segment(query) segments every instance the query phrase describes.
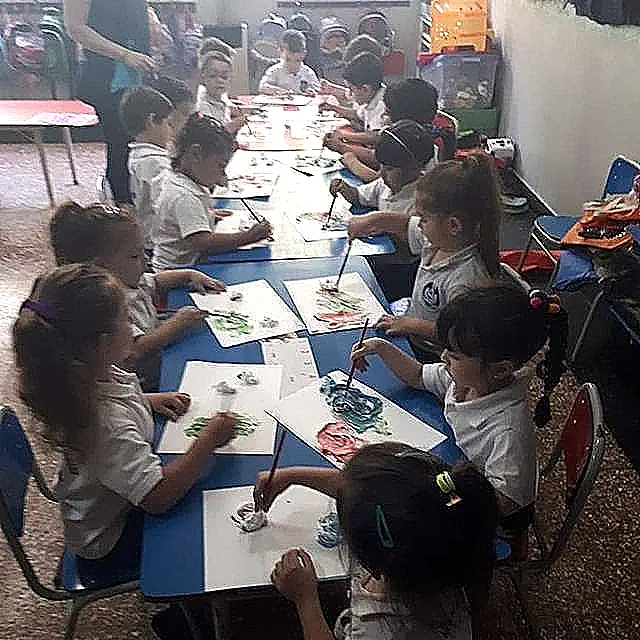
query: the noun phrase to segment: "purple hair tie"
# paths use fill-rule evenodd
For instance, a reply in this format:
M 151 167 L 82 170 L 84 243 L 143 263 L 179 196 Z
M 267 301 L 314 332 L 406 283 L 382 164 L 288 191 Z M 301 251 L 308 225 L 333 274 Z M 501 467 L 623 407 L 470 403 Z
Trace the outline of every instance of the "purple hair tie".
M 51 303 L 32 300 L 28 299 L 21 304 L 20 311 L 26 308 L 32 311 L 42 319 L 53 325 L 57 317 L 55 306 Z

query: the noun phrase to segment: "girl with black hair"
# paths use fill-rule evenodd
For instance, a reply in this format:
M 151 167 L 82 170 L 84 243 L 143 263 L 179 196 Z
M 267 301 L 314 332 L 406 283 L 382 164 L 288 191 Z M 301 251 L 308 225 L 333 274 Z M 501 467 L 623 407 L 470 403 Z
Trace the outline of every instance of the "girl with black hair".
M 467 457 L 489 480 L 497 491 L 502 522 L 509 539 L 515 539 L 530 524 L 536 492 L 537 465 L 534 421 L 527 405 L 527 395 L 530 372 L 523 366 L 549 341 L 545 357 L 537 369 L 543 381 L 543 397 L 535 411 L 535 425 L 542 426 L 550 419 L 549 396 L 563 372 L 567 338 L 567 316 L 554 299 L 537 290 L 527 294 L 521 289 L 505 285 L 494 285 L 473 290 L 456 298 L 441 311 L 437 321 L 437 338 L 444 347 L 442 362 L 424 365 L 385 340 L 372 338 L 353 348 L 351 358 L 358 371 L 367 371 L 369 355 L 378 355 L 398 378 L 410 386 L 432 392 L 443 402 L 445 417 L 453 430 L 456 442 Z

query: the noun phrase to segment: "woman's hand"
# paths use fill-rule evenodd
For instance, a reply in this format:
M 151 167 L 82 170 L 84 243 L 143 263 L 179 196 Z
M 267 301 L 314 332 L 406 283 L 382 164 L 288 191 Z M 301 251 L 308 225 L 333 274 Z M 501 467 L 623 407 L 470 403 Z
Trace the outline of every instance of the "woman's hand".
M 213 292 L 218 293 L 226 290 L 226 286 L 224 282 L 210 277 L 202 272 L 195 270 L 190 270 L 188 285 L 193 290 L 199 293 Z
M 314 565 L 310 555 L 302 549 L 291 549 L 282 556 L 281 560 L 277 562 L 271 574 L 271 581 L 283 596 L 297 605 L 310 599 L 317 598 L 317 577 Z
M 156 70 L 156 65 L 154 61 L 150 56 L 131 50 L 127 50 L 123 57 L 123 62 L 126 66 L 148 73 L 152 73 Z
M 176 421 L 180 416 L 185 414 L 190 405 L 191 399 L 188 394 L 176 392 L 168 392 L 164 393 L 159 393 L 145 394 L 150 403 L 154 412 L 167 417 L 172 421 Z

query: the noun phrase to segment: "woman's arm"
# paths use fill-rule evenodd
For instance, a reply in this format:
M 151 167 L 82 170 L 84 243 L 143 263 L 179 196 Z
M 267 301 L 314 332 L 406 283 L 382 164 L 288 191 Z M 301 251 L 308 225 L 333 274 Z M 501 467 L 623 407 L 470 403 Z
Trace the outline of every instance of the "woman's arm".
M 64 0 L 64 11 L 65 25 L 72 39 L 85 48 L 93 52 L 121 62 L 130 67 L 150 72 L 154 70 L 155 64 L 152 58 L 142 53 L 130 50 L 104 37 L 89 26 L 88 22 L 91 0 Z

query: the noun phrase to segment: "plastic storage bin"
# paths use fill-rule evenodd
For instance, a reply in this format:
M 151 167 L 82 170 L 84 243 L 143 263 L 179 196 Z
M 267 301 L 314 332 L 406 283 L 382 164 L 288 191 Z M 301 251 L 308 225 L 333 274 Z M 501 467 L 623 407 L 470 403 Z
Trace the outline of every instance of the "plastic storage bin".
M 448 54 L 421 54 L 418 58 L 418 71 L 421 78 L 429 82 L 437 88 L 439 93 L 439 106 L 444 109 L 487 109 L 492 106 L 496 74 L 500 56 L 496 53 L 450 53 Z
M 488 15 L 487 0 L 433 0 L 430 9 L 432 23 L 430 31 L 432 52 L 441 52 L 449 48 L 459 46 L 474 46 L 475 50 L 480 52 L 486 50 L 486 42 L 488 27 Z

